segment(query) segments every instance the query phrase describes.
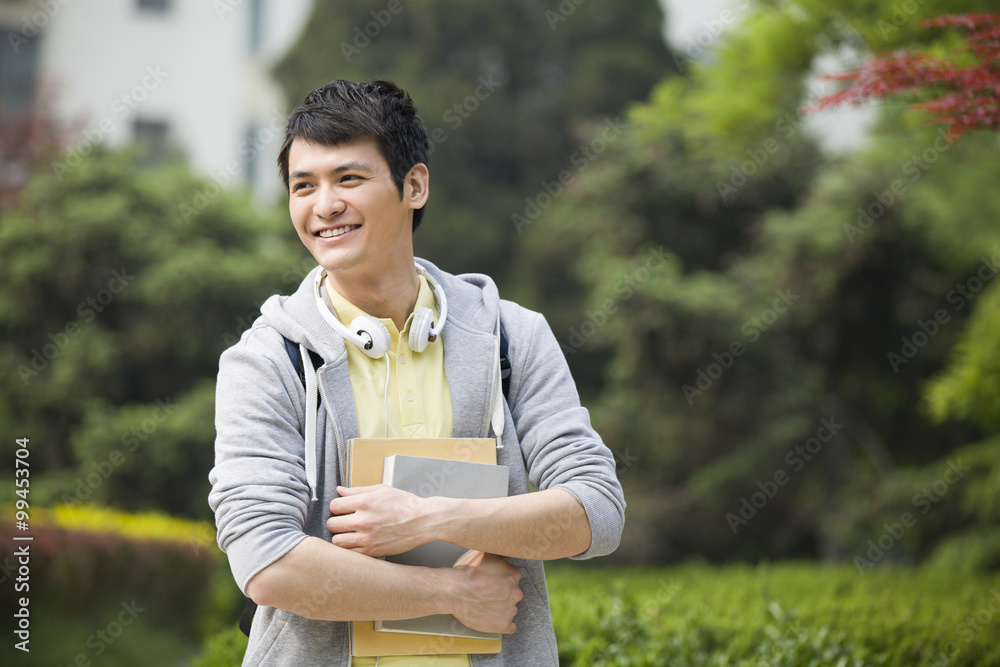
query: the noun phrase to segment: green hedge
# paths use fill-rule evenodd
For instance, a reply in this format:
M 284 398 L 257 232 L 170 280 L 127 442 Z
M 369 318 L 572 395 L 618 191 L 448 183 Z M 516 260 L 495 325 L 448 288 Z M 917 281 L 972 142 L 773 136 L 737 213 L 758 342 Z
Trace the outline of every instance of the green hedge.
M 550 568 L 549 585 L 561 660 L 563 665 L 766 665 L 847 667 L 865 665 L 910 666 L 914 665 L 963 666 L 1000 664 L 1000 647 L 994 639 L 1000 628 L 1000 575 L 972 576 L 933 569 L 876 568 L 861 574 L 851 567 L 788 563 L 774 565 L 713 567 L 697 565 L 657 569 L 585 569 L 559 564 Z
M 852 567 L 789 563 L 772 565 L 712 567 L 694 564 L 670 568 L 614 569 L 589 568 L 559 563 L 548 566 L 550 598 L 562 665 L 577 667 L 636 666 L 843 667 L 984 666 L 1000 664 L 1000 648 L 995 639 L 1000 629 L 1000 575 L 971 576 L 935 568 L 909 569 L 874 568 L 861 575 Z M 222 667 L 239 664 L 246 646 L 245 638 L 231 628 L 209 643 L 195 667 Z

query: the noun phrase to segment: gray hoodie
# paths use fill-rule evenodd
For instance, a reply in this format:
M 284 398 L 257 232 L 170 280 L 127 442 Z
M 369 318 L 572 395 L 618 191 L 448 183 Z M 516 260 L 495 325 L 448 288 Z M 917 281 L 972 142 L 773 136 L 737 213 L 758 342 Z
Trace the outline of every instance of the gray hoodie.
M 291 296 L 273 296 L 262 305 L 260 318 L 220 359 L 216 408 L 216 462 L 209 476 L 212 487 L 208 500 L 216 516 L 218 546 L 227 554 L 237 584 L 243 592 L 251 578 L 310 535 L 330 540 L 326 525 L 336 484 L 343 484 L 346 441 L 359 436 L 344 341 L 320 315 L 313 292 L 316 268 Z M 617 548 L 624 522 L 625 503 L 612 454 L 592 428 L 556 339 L 542 316 L 501 298 L 492 280 L 480 274 L 451 275 L 422 260 L 417 260 L 447 296 L 449 314 L 442 334 L 446 377 L 452 399 L 453 437 L 491 437 L 501 433 L 498 463 L 510 467 L 509 495 L 529 493 L 529 483 L 537 489 L 560 488 L 574 496 L 586 511 L 592 533 L 591 546 L 576 560 L 609 554 Z M 312 620 L 274 607 L 259 607 L 243 665 L 304 666 L 350 665 L 348 623 Z M 472 654 L 473 667 L 558 665 L 542 561 L 508 558 L 522 573 L 516 634 L 503 636 L 501 654 Z M 305 388 L 288 356 L 282 336 L 322 356 L 325 363 L 311 373 L 307 362 Z M 512 369 L 507 403 L 500 394 L 498 315 L 505 335 Z

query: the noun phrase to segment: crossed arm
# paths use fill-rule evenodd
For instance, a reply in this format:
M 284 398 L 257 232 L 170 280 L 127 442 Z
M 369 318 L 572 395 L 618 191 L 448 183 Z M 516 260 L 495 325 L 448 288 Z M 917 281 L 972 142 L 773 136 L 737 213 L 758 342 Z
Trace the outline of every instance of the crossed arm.
M 550 559 L 581 554 L 590 546 L 591 530 L 585 511 L 572 495 L 558 488 L 503 498 L 469 500 L 434 497 L 425 499 L 382 485 L 337 489 L 342 495 L 331 502 L 332 516 L 326 525 L 333 535 L 332 543 L 310 536 L 251 579 L 246 593 L 259 604 L 281 608 L 306 617 L 323 620 L 357 620 L 409 618 L 447 612 L 469 626 L 482 631 L 512 633 L 517 629 L 512 622 L 521 593 L 518 584 L 521 572 L 499 556 L 533 559 Z M 397 554 L 433 540 L 449 541 L 471 550 L 452 568 L 427 568 L 397 565 L 373 557 Z

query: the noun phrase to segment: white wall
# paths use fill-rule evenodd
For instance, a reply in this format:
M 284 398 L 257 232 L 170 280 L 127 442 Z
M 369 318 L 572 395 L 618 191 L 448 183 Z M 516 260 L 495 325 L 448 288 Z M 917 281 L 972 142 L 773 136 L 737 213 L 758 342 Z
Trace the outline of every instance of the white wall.
M 274 201 L 282 191 L 274 163 L 288 106 L 267 69 L 292 45 L 308 16 L 312 0 L 262 0 L 262 45 L 259 53 L 251 53 L 250 34 L 252 0 L 172 0 L 166 12 L 139 10 L 137 0 L 49 0 L 56 9 L 38 39 L 42 39 L 40 66 L 42 78 L 59 92 L 57 109 L 63 118 L 79 121 L 75 142 L 82 145 L 99 135 L 116 147 L 132 140 L 134 120 L 168 121 L 171 139 L 201 174 L 246 185 L 248 153 L 257 153 L 253 187 L 258 201 Z M 248 142 L 247 130 L 271 126 Z M 29 11 L 39 11 L 37 2 L 25 4 Z

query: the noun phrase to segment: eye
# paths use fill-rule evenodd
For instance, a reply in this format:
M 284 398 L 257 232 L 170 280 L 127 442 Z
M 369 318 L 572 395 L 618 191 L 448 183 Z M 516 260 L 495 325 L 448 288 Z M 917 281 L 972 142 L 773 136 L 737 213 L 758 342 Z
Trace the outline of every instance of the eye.
M 345 174 L 341 179 L 341 183 L 348 182 L 358 182 L 364 180 L 363 177 L 356 174 Z
M 301 181 L 294 183 L 291 187 L 291 192 L 296 192 L 302 189 L 310 186 L 309 182 Z

